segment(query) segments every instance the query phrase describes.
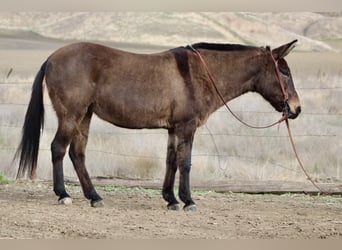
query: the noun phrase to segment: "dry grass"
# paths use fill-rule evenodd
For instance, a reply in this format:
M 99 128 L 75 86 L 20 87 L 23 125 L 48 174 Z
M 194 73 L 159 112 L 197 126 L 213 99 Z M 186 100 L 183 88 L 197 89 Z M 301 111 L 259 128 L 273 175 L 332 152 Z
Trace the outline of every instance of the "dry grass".
M 252 130 L 241 125 L 222 108 L 210 117 L 207 125 L 198 130 L 194 141 L 192 179 L 196 182 L 202 180 L 214 181 L 219 180 L 306 180 L 300 170 L 291 150 L 284 126 L 263 130 Z M 292 128 L 299 153 L 309 172 L 317 179 L 325 181 L 341 181 L 342 156 L 339 152 L 341 148 L 342 108 L 340 101 L 342 82 L 342 74 L 340 53 L 332 52 L 296 52 L 289 55 L 288 60 L 302 103 L 303 112 L 297 120 L 291 122 Z M 89 171 L 92 176 L 113 176 L 150 179 L 162 179 L 164 175 L 167 137 L 166 130 L 127 130 L 118 128 L 95 118 L 92 123 L 87 153 L 87 162 Z M 61 42 L 49 42 L 47 49 L 24 49 L 0 50 L 0 124 L 0 157 L 2 161 L 0 171 L 10 178 L 15 176 L 16 166 L 11 163 L 19 138 L 27 103 L 30 96 L 31 82 L 40 65 L 46 58 Z M 247 94 L 231 102 L 230 106 L 245 120 L 254 124 L 266 124 L 276 120 L 280 116 L 258 95 Z M 39 178 L 51 179 L 50 144 L 56 130 L 56 119 L 46 94 L 46 127 L 41 142 L 38 173 Z M 67 158 L 65 162 L 65 176 L 76 177 L 70 162 Z M 341 48 L 341 40 L 336 39 L 328 42 L 336 48 Z M 206 14 L 198 17 L 197 22 L 210 17 Z M 149 51 L 156 50 L 156 47 L 143 47 Z M 243 22 L 250 22 L 254 17 L 249 17 Z M 8 71 L 13 68 L 12 74 L 7 78 Z M 225 18 L 221 15 L 218 22 Z M 140 48 L 130 48 L 135 51 Z
M 202 179 L 215 181 L 228 179 L 249 180 L 305 180 L 304 176 L 300 170 L 291 150 L 284 126 L 260 131 L 247 128 L 240 124 L 225 110 L 221 109 L 210 117 L 207 125 L 198 130 L 195 139 L 193 153 L 193 165 L 192 178 L 196 182 Z M 309 63 L 305 57 L 312 54 L 296 54 L 289 60 L 293 70 L 294 79 L 302 100 L 303 112 L 301 116 L 291 124 L 298 150 L 305 165 L 314 178 L 325 181 L 339 181 L 341 169 L 341 156 L 338 152 L 342 146 L 340 137 L 342 124 L 341 119 L 342 108 L 339 102 L 340 90 L 334 88 L 341 86 L 341 73 L 331 73 L 323 60 L 320 66 L 315 65 L 315 70 L 310 67 L 306 69 L 300 65 Z M 96 118 L 92 122 L 87 154 L 87 162 L 90 173 L 94 176 L 116 176 L 124 178 L 162 179 L 164 174 L 167 136 L 166 130 L 129 130 L 117 128 Z M 27 103 L 30 93 L 30 84 L 12 84 L 0 85 L 5 91 L 1 92 L 0 97 L 1 102 L 11 104 L 2 104 L 0 111 L 1 118 L 0 135 L 1 148 L 0 153 L 3 163 L 1 170 L 12 179 L 16 171 L 11 161 L 18 142 L 26 106 L 21 104 Z M 277 119 L 279 115 L 260 97 L 254 94 L 248 94 L 229 103 L 245 121 L 256 124 L 266 124 Z M 39 159 L 39 178 L 51 178 L 51 169 L 49 148 L 56 129 L 56 117 L 46 97 L 46 127 L 41 142 L 41 149 Z M 66 156 L 66 176 L 75 177 L 72 165 Z M 326 54 L 320 54 L 323 59 Z M 311 73 L 316 70 L 316 74 Z

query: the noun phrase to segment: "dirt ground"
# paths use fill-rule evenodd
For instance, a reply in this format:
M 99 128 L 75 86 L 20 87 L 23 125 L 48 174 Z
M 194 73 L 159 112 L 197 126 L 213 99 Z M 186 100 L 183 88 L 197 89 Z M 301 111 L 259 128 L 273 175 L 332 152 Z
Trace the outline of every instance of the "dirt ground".
M 316 239 L 321 238 L 342 239 L 342 198 L 338 196 L 311 196 L 302 194 L 266 195 L 258 195 L 227 193 L 219 193 L 208 191 L 193 191 L 193 197 L 198 207 L 198 212 L 170 211 L 166 210 L 165 204 L 160 194 L 160 190 L 136 188 L 122 188 L 111 186 L 97 187 L 105 202 L 105 208 L 91 208 L 89 202 L 84 198 L 79 186 L 70 185 L 66 186 L 73 199 L 73 205 L 58 205 L 50 183 L 43 182 L 35 183 L 24 182 L 24 183 L 0 184 L 0 212 L 1 224 L 0 239 L 7 239 L 110 239 L 199 239 L 277 239 L 281 238 L 290 239 Z

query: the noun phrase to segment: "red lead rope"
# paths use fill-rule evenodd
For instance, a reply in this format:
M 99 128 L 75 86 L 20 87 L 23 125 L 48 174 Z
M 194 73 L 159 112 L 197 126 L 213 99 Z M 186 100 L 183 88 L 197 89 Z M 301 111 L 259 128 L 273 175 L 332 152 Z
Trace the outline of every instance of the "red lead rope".
M 308 179 L 319 192 L 323 194 L 324 192 L 314 181 L 308 173 L 304 167 L 300 159 L 295 146 L 291 132 L 288 119 L 286 119 L 285 122 L 286 122 L 286 126 L 288 131 L 289 137 L 291 144 L 293 150 L 297 160 L 302 170 Z
M 224 99 L 217 87 L 213 78 L 203 58 L 199 52 L 199 51 L 195 49 L 190 45 L 190 47 L 196 54 L 199 58 L 208 76 L 208 77 L 212 83 L 219 97 L 229 112 L 240 122 L 246 126 L 251 128 L 258 129 L 263 129 L 272 127 L 285 121 L 289 136 L 291 144 L 293 150 L 297 160 L 302 170 L 308 179 L 319 192 L 320 193 L 324 193 L 322 189 L 316 184 L 305 169 L 300 159 L 295 146 L 291 132 L 290 128 L 287 114 L 285 112 L 283 115 L 279 120 L 269 125 L 263 126 L 257 126 L 251 125 L 245 122 L 235 114 L 224 100 Z M 281 77 L 277 62 L 271 52 L 271 56 L 273 61 L 275 65 L 277 76 L 278 79 L 284 96 L 284 102 L 288 102 L 288 95 L 286 91 L 285 90 L 284 84 L 281 78 Z

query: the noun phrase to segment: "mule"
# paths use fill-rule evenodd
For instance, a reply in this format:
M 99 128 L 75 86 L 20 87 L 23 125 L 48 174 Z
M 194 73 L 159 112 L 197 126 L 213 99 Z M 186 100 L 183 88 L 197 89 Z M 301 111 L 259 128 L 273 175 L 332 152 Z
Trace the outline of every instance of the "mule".
M 69 146 L 69 154 L 86 198 L 90 200 L 91 206 L 98 207 L 103 205 L 102 199 L 94 188 L 85 166 L 85 152 L 91 119 L 94 113 L 102 119 L 120 127 L 132 129 L 151 129 L 162 128 L 168 130 L 166 172 L 162 190 L 162 195 L 169 209 L 179 209 L 179 203 L 174 193 L 175 174 L 179 169 L 179 198 L 184 204 L 184 210 L 195 210 L 196 206 L 191 196 L 189 179 L 191 164 L 191 154 L 194 137 L 197 128 L 205 123 L 210 115 L 223 105 L 212 82 L 208 80 L 208 75 L 194 50 L 198 51 L 204 59 L 211 74 L 215 79 L 217 89 L 226 103 L 247 92 L 257 92 L 279 112 L 286 110 L 289 118 L 295 119 L 301 111 L 299 98 L 295 89 L 289 67 L 284 58 L 293 48 L 296 40 L 272 50 L 268 47 L 259 47 L 229 44 L 198 43 L 191 46 L 173 48 L 163 52 L 151 54 L 137 54 L 90 43 L 78 43 L 65 46 L 52 53 L 42 65 L 34 80 L 31 97 L 25 118 L 21 141 L 16 154 L 20 159 L 17 179 L 28 173 L 30 178 L 34 178 L 36 174 L 40 135 L 44 123 L 43 86 L 44 77 L 49 96 L 58 119 L 58 129 L 51 144 L 54 191 L 61 204 L 71 203 L 71 199 L 65 188 L 63 173 L 63 159 Z M 276 67 L 279 67 L 285 90 L 288 97 L 285 102 L 277 76 Z

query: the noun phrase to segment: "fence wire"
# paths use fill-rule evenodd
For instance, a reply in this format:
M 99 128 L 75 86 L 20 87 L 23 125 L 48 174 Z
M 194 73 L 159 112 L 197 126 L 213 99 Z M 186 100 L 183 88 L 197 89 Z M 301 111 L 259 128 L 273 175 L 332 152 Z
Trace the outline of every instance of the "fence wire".
M 219 169 L 226 171 L 223 163 L 229 159 L 234 160 L 234 159 L 246 161 L 253 163 L 262 162 L 290 172 L 300 173 L 299 169 L 288 165 L 288 164 L 280 159 L 272 157 L 265 159 L 246 150 L 239 151 L 233 148 L 229 150 L 217 141 L 227 141 L 241 138 L 241 140 L 249 140 L 253 143 L 260 139 L 275 140 L 284 140 L 288 137 L 286 133 L 247 133 L 243 129 L 233 133 L 230 129 L 216 131 L 210 127 L 206 126 L 196 132 L 196 137 L 199 136 L 207 143 L 206 152 L 196 151 L 191 155 L 195 159 L 209 158 L 218 161 Z M 0 97 L 0 111 L 8 114 L 0 114 L 0 154 L 5 155 L 12 155 L 16 150 L 18 140 L 13 140 L 13 133 L 18 139 L 21 132 L 23 117 L 12 117 L 11 110 L 16 108 L 17 112 L 16 116 L 20 113 L 24 116 L 28 103 L 19 99 L 14 101 L 4 95 Z M 341 129 L 330 130 L 318 129 L 314 127 L 300 132 L 293 131 L 295 139 L 308 142 L 307 148 L 318 146 L 320 151 L 329 150 L 332 144 L 341 141 Z M 118 157 L 125 159 L 145 159 L 163 164 L 166 159 L 166 154 L 156 153 L 150 154 L 134 153 L 130 150 L 122 151 L 108 149 L 106 146 L 97 147 L 95 141 L 93 145 L 87 148 L 87 154 L 93 154 L 109 157 L 115 159 Z M 90 141 L 92 136 L 105 140 L 113 138 L 113 143 L 118 138 L 126 139 L 130 137 L 137 136 L 144 138 L 150 136 L 162 136 L 167 138 L 167 133 L 156 130 L 143 131 L 129 131 L 120 129 L 104 130 L 100 128 L 91 128 L 90 135 Z M 341 108 L 326 112 L 318 112 L 312 111 L 301 114 L 303 119 L 318 120 L 329 118 L 338 127 L 342 115 Z M 237 114 L 242 116 L 246 115 L 250 116 L 257 115 L 265 117 L 273 115 L 276 113 L 271 111 L 261 111 L 235 110 Z M 299 87 L 298 90 L 313 91 L 341 91 L 342 87 L 337 86 L 333 87 Z M 31 86 L 32 82 L 0 82 L 0 92 L 6 91 L 9 86 Z M 341 160 L 338 154 L 333 161 L 337 171 L 336 178 L 340 178 L 340 173 Z M 56 126 L 49 124 L 44 129 L 45 133 L 53 135 L 56 131 Z M 227 115 L 225 110 L 220 109 L 216 112 L 220 119 L 227 119 L 222 117 Z M 39 151 L 49 153 L 50 149 L 43 142 Z M 51 103 L 47 103 L 43 105 L 49 108 L 53 114 Z M 272 146 L 270 146 L 267 150 L 273 150 Z M 257 145 L 248 145 L 252 147 Z

